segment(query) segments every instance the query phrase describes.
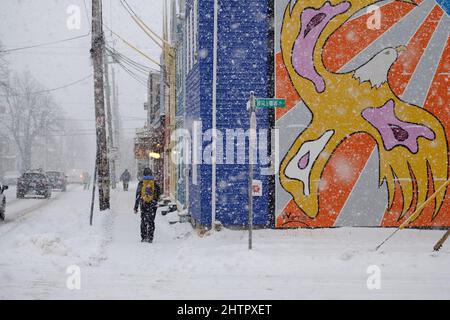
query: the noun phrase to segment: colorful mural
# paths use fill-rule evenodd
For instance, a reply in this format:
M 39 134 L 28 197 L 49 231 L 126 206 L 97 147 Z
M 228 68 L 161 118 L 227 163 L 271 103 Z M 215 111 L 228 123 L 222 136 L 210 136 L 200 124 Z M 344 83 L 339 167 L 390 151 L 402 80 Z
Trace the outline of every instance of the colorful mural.
M 276 112 L 276 125 L 282 138 L 280 143 L 281 161 L 276 189 L 276 227 L 384 226 L 397 226 L 410 217 L 413 226 L 450 226 L 450 200 L 445 188 L 441 188 L 449 178 L 448 147 L 450 123 L 448 80 L 450 72 L 450 20 L 447 13 L 433 0 L 416 1 L 334 0 L 295 0 L 289 1 L 276 1 L 276 95 L 286 99 L 288 108 Z M 377 13 L 381 23 L 376 27 L 371 27 L 368 22 Z M 421 210 L 417 210 L 438 190 L 437 196 Z

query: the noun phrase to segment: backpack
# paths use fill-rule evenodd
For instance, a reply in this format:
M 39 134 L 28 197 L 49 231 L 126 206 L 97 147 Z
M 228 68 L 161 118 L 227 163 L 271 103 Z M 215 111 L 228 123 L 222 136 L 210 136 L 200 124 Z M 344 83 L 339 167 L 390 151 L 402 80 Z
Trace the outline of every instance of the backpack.
M 155 193 L 156 193 L 155 186 L 155 181 L 153 180 L 143 180 L 142 184 L 141 193 L 141 198 L 143 202 L 143 203 L 148 204 L 152 203 L 155 199 L 156 198 Z

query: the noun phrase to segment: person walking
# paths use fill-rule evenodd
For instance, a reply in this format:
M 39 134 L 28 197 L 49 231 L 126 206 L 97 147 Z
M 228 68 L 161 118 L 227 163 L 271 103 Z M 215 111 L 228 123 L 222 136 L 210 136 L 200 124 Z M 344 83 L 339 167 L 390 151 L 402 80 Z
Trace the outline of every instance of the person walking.
M 152 243 L 153 241 L 155 226 L 155 221 L 158 200 L 160 196 L 160 189 L 159 185 L 156 181 L 150 168 L 145 168 L 143 172 L 143 178 L 139 183 L 136 192 L 135 204 L 134 209 L 136 215 L 140 206 L 141 212 L 141 242 L 145 242 Z
M 125 171 L 121 174 L 120 179 L 123 183 L 123 189 L 124 191 L 128 191 L 129 183 L 131 179 L 131 175 L 128 170 L 129 169 L 125 169 Z

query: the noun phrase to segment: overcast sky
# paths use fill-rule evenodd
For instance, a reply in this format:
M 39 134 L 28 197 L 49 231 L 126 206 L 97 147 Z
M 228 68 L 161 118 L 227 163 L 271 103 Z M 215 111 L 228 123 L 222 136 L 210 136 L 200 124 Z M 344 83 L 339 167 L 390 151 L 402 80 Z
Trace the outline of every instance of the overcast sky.
M 87 34 L 90 30 L 91 0 L 1 0 L 0 21 L 0 41 L 6 49 L 49 42 Z M 47 88 L 53 88 L 73 82 L 87 76 L 92 73 L 89 51 L 91 44 L 91 36 L 80 39 L 48 46 L 12 52 L 6 56 L 12 71 L 28 71 Z M 115 66 L 119 89 L 119 104 L 123 127 L 130 136 L 134 128 L 143 127 L 145 120 L 145 112 L 142 107 L 146 97 L 146 88 L 134 80 L 118 66 Z M 71 119 L 84 128 L 94 128 L 94 114 L 93 81 L 90 79 L 69 88 L 53 92 L 54 97 L 64 110 L 67 118 Z M 108 0 L 104 2 L 103 11 L 104 23 L 111 27 L 118 34 L 144 51 L 150 56 L 159 61 L 160 50 L 134 22 L 121 5 L 119 0 Z M 163 0 L 127 0 L 130 4 L 151 29 L 160 34 L 162 29 L 162 8 Z M 80 6 L 82 19 L 80 30 L 71 30 L 67 29 L 68 9 L 72 5 Z M 114 37 L 116 50 L 149 67 L 157 67 Z M 108 41 L 112 44 L 109 32 L 105 31 Z M 94 137 L 86 141 L 91 145 Z

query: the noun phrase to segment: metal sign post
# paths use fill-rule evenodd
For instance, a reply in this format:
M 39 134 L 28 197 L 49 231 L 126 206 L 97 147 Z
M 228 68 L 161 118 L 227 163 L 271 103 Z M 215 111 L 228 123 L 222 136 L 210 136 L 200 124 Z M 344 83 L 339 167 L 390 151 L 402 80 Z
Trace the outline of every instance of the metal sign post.
M 249 146 L 249 174 L 248 189 L 249 203 L 248 207 L 249 211 L 248 215 L 249 241 L 248 243 L 250 251 L 252 248 L 252 240 L 253 220 L 253 216 L 252 212 L 253 208 L 253 198 L 254 194 L 253 185 L 254 180 L 253 179 L 254 150 L 256 143 L 256 130 L 257 126 L 256 115 L 256 108 L 286 108 L 286 99 L 270 98 L 256 98 L 253 90 L 250 94 L 249 102 L 248 100 L 247 105 L 247 110 L 250 116 L 250 123 Z M 258 180 L 258 192 L 255 191 L 255 196 L 262 196 L 262 183 Z
M 95 198 L 95 194 L 97 178 L 97 171 L 98 167 L 97 164 L 97 160 L 98 158 L 96 156 L 95 165 L 93 182 L 93 186 L 91 202 L 90 215 L 90 226 L 92 226 L 93 222 L 93 215 Z M 98 151 L 97 152 L 98 154 Z
M 256 122 L 255 105 L 256 105 L 254 92 L 251 92 L 249 101 L 248 106 L 248 111 L 250 115 L 250 124 L 249 147 L 249 180 L 248 184 L 249 208 L 248 226 L 249 232 L 249 240 L 248 245 L 250 251 L 252 248 L 252 240 L 253 218 L 252 212 L 253 202 L 253 172 L 254 152 L 254 148 L 256 141 L 256 126 L 257 126 Z

